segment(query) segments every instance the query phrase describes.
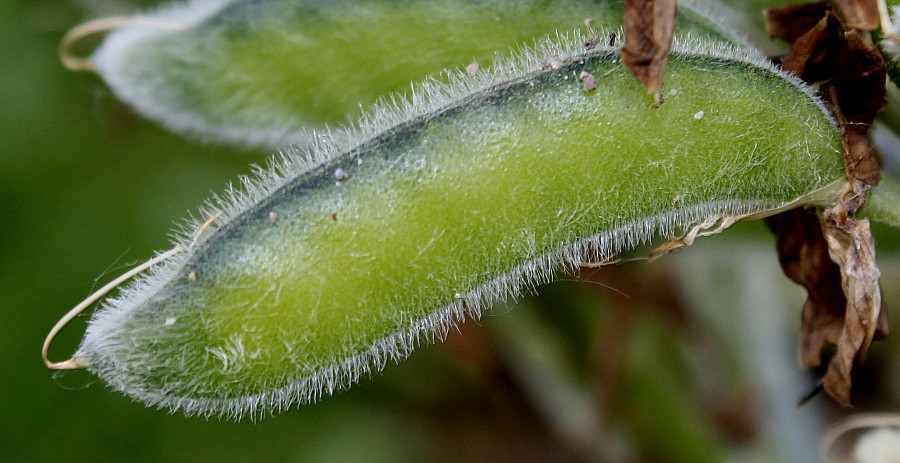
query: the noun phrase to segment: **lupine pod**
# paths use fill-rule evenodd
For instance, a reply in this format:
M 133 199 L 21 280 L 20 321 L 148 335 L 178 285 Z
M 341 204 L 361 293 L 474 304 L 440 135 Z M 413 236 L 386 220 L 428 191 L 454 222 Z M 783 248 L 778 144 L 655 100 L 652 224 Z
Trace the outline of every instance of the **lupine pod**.
M 193 0 L 127 21 L 110 34 L 92 56 L 92 64 L 117 95 L 143 115 L 159 121 L 174 131 L 241 145 L 276 147 L 307 140 L 302 129 L 355 120 L 361 109 L 387 93 L 408 90 L 411 82 L 438 75 L 442 69 L 479 63 L 482 68 L 490 64 L 497 52 L 510 57 L 513 48 L 556 34 L 557 30 L 595 27 L 617 29 L 622 25 L 623 7 L 618 0 L 513 0 L 334 0 Z M 707 20 L 688 9 L 681 10 L 680 31 L 730 40 Z
M 574 269 L 581 261 L 602 261 L 654 239 L 729 223 L 734 219 L 763 216 L 785 208 L 832 201 L 844 176 L 838 131 L 810 89 L 758 57 L 717 44 L 677 40 L 667 70 L 666 104 L 650 109 L 645 92 L 621 65 L 616 47 L 585 48 L 585 36 L 572 39 L 555 41 L 476 75 L 452 74 L 450 85 L 432 83 L 420 88 L 410 104 L 375 109 L 350 138 L 317 137 L 310 151 L 285 156 L 276 167 L 210 204 L 203 214 L 219 217 L 195 239 L 193 229 L 178 244 L 184 250 L 137 279 L 96 313 L 73 360 L 98 374 L 109 385 L 146 404 L 198 414 L 252 415 L 314 400 L 408 355 L 420 341 L 439 338 L 468 315 L 476 317 L 495 300 L 517 295 L 526 287 L 550 280 L 557 271 Z M 596 89 L 585 90 L 588 75 L 596 81 Z

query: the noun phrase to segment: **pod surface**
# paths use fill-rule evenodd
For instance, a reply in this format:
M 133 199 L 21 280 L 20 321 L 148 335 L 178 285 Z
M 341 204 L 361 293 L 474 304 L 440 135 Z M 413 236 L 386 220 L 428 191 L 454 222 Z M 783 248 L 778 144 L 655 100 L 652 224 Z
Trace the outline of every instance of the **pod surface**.
M 540 51 L 477 77 L 458 76 L 451 87 L 434 85 L 408 107 L 375 114 L 355 141 L 324 143 L 314 152 L 287 158 L 280 170 L 250 184 L 249 193 L 212 209 L 223 217 L 189 249 L 134 284 L 95 315 L 77 356 L 110 385 L 145 403 L 196 413 L 241 416 L 309 401 L 355 382 L 362 374 L 382 368 L 387 360 L 404 358 L 421 339 L 440 335 L 467 314 L 477 316 L 487 305 L 586 260 L 601 260 L 658 236 L 674 233 L 706 219 L 771 211 L 844 177 L 839 134 L 811 93 L 760 60 L 737 51 L 689 42 L 676 43 L 666 76 L 666 103 L 651 109 L 647 94 L 621 65 L 615 48 L 584 49 L 582 38 L 545 45 Z M 597 77 L 597 90 L 585 91 L 581 72 Z
M 274 146 L 305 140 L 297 134 L 305 128 L 355 120 L 361 109 L 387 93 L 408 90 L 411 82 L 438 76 L 443 68 L 461 69 L 474 61 L 487 67 L 499 53 L 509 57 L 512 49 L 564 31 L 594 27 L 616 29 L 622 24 L 623 8 L 619 0 L 556 0 L 552 1 L 464 0 L 338 0 L 325 2 L 316 0 L 195 0 L 179 6 L 158 11 L 112 32 L 92 57 L 97 70 L 118 96 L 144 115 L 159 120 L 173 130 L 238 144 Z M 679 32 L 700 34 L 727 40 L 711 23 L 685 8 L 679 21 Z

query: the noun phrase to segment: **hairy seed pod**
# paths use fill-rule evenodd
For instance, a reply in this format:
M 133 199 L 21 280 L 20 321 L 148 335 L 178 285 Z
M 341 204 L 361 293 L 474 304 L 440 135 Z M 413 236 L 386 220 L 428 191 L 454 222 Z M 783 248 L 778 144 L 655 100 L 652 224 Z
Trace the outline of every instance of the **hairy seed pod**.
M 336 0 L 330 1 L 308 0 L 195 0 L 121 22 L 91 57 L 91 64 L 119 97 L 145 116 L 158 120 L 174 131 L 241 145 L 275 147 L 307 140 L 302 129 L 344 122 L 385 94 L 408 89 L 410 84 L 451 67 L 461 69 L 474 62 L 488 66 L 499 51 L 508 57 L 514 47 L 556 34 L 557 30 L 616 28 L 622 24 L 623 8 L 620 0 L 511 1 L 507 0 Z M 706 19 L 686 8 L 681 14 L 679 31 L 729 40 Z
M 193 242 L 194 228 L 178 244 L 183 251 L 141 276 L 95 314 L 75 358 L 111 386 L 147 404 L 199 414 L 254 415 L 312 401 L 408 355 L 420 341 L 439 338 L 468 315 L 476 317 L 495 300 L 508 298 L 584 261 L 602 262 L 651 239 L 730 223 L 734 219 L 764 216 L 782 209 L 836 199 L 830 188 L 844 178 L 838 131 L 810 89 L 773 67 L 762 58 L 715 43 L 677 40 L 667 69 L 665 103 L 656 109 L 619 60 L 617 49 L 602 43 L 588 50 L 588 36 L 555 40 L 471 75 L 463 71 L 448 75 L 449 84 L 430 83 L 416 89 L 410 102 L 378 107 L 361 120 L 352 135 L 314 137 L 309 150 L 284 156 L 274 167 L 211 203 L 203 214 L 218 216 Z M 596 89 L 584 90 L 582 72 L 595 77 Z

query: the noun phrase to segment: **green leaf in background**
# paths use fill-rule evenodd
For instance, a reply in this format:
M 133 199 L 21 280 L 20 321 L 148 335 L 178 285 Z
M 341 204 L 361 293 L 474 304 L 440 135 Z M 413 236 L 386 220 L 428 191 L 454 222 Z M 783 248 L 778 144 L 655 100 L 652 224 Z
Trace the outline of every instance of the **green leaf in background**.
M 409 90 L 410 83 L 429 77 L 439 78 L 444 68 L 461 69 L 473 63 L 486 67 L 500 56 L 510 57 L 514 49 L 556 34 L 558 30 L 602 28 L 616 29 L 622 25 L 623 6 L 616 0 L 572 0 L 538 1 L 480 0 L 476 1 L 376 0 L 261 0 L 257 1 L 195 0 L 129 19 L 111 33 L 91 57 L 92 65 L 118 96 L 142 114 L 161 122 L 172 130 L 222 142 L 271 148 L 306 141 L 304 129 L 354 120 L 363 108 L 391 92 Z M 689 6 L 703 2 L 687 2 L 680 12 L 679 32 L 715 37 L 725 42 L 732 39 Z
M 310 401 L 356 382 L 362 375 L 408 355 L 419 342 L 441 336 L 466 316 L 477 316 L 490 304 L 585 261 L 603 261 L 658 236 L 728 224 L 731 220 L 774 213 L 780 209 L 833 201 L 844 176 L 838 131 L 809 89 L 756 56 L 713 41 L 677 41 L 668 68 L 665 105 L 652 109 L 645 93 L 622 66 L 615 48 L 576 33 L 472 76 L 462 73 L 449 76 L 450 84 L 426 83 L 408 105 L 375 108 L 352 136 L 317 141 L 311 151 L 287 156 L 277 167 L 207 208 L 205 215 L 221 214 L 195 245 L 191 236 L 180 240 L 182 250 L 98 311 L 75 358 L 113 387 L 146 404 L 206 415 L 253 416 Z

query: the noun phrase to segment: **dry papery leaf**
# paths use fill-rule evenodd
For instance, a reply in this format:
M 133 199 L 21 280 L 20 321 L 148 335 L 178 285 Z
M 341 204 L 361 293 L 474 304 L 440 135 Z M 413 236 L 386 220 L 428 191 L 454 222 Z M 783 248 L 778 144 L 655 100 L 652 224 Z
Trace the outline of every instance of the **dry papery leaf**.
M 768 32 L 771 37 L 780 39 L 792 44 L 816 26 L 830 8 L 826 2 L 787 5 L 764 10 L 765 23 Z
M 844 17 L 848 28 L 870 31 L 878 28 L 880 21 L 880 16 L 878 8 L 878 0 L 833 0 Z
M 837 342 L 837 350 L 823 379 L 823 385 L 826 391 L 844 405 L 850 405 L 851 372 L 855 365 L 864 361 L 872 340 L 884 338 L 888 332 L 886 313 L 882 309 L 879 281 L 880 273 L 875 262 L 875 248 L 868 220 L 849 218 L 843 221 L 847 207 L 843 201 L 819 214 L 831 259 L 839 265 L 841 272 L 841 285 L 847 303 L 843 329 Z
M 821 351 L 826 342 L 837 346 L 837 351 L 831 360 L 823 381 L 824 389 L 842 404 L 850 406 L 851 373 L 855 364 L 864 360 L 869 345 L 873 339 L 882 339 L 888 331 L 885 313 L 882 309 L 878 280 L 879 272 L 874 263 L 874 247 L 866 220 L 853 220 L 843 227 L 837 225 L 837 217 L 833 213 L 844 206 L 839 205 L 824 212 L 799 209 L 786 212 L 766 219 L 767 224 L 776 236 L 780 263 L 787 276 L 807 290 L 808 296 L 802 311 L 800 347 L 800 362 L 806 368 L 817 368 L 822 362 Z
M 655 104 L 662 104 L 662 85 L 664 72 L 672 42 L 677 11 L 677 0 L 626 0 L 624 24 L 625 45 L 621 50 L 622 63 L 633 73 L 640 84 L 647 88 L 648 93 L 654 96 Z
M 885 92 L 886 74 L 884 60 L 864 32 L 846 28 L 840 18 L 823 3 L 814 3 L 767 9 L 765 13 L 769 34 L 791 43 L 791 48 L 782 61 L 782 68 L 798 75 L 807 82 L 822 82 L 822 94 L 828 102 L 841 128 L 845 150 L 845 160 L 849 181 L 860 180 L 871 186 L 879 181 L 880 163 L 868 139 L 868 132 L 877 113 L 886 103 Z M 860 195 L 860 207 L 865 200 L 864 191 L 857 191 Z
M 851 406 L 852 369 L 864 360 L 870 343 L 888 333 L 887 322 L 882 307 L 873 240 L 867 220 L 853 218 L 854 213 L 864 205 L 870 188 L 880 180 L 880 162 L 867 134 L 877 113 L 885 103 L 885 67 L 883 59 L 866 32 L 857 29 L 873 30 L 878 24 L 877 6 L 874 1 L 837 1 L 847 23 L 823 2 L 772 8 L 765 11 L 767 27 L 771 35 L 791 43 L 791 50 L 782 58 L 782 67 L 809 82 L 822 82 L 820 90 L 840 127 L 844 149 L 845 168 L 849 185 L 838 204 L 825 210 L 811 211 L 791 211 L 766 220 L 775 234 L 782 268 L 790 278 L 807 289 L 808 297 L 803 309 L 801 333 L 801 362 L 806 368 L 821 365 L 821 349 L 825 342 L 835 344 L 837 349 L 822 381 L 823 388 L 840 403 Z
M 817 3 L 795 4 L 771 8 L 765 10 L 766 25 L 771 36 L 779 38 L 789 43 L 793 43 L 798 37 L 808 31 L 819 21 L 826 11 L 831 9 L 827 2 L 819 2 Z M 880 14 L 878 10 L 878 0 L 833 0 L 845 20 L 848 29 L 856 29 L 870 31 L 876 29 L 880 24 Z
M 766 223 L 775 235 L 780 264 L 785 273 L 791 280 L 805 288 L 809 295 L 803 307 L 800 346 L 800 362 L 806 368 L 818 367 L 822 362 L 821 350 L 826 342 L 836 344 L 842 330 L 846 301 L 841 285 L 841 274 L 839 266 L 832 261 L 828 253 L 828 246 L 815 210 L 809 209 L 795 209 L 765 219 Z

